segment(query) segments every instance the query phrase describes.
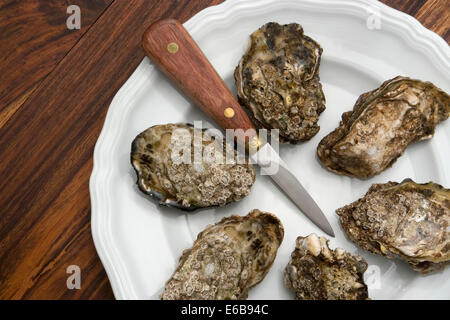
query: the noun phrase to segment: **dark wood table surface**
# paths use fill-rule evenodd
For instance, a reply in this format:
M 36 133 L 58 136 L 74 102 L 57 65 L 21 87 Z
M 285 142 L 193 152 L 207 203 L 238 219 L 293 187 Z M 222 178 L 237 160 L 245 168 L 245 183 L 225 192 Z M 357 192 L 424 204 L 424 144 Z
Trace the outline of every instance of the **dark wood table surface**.
M 0 242 L 0 299 L 114 299 L 108 279 L 94 247 L 90 227 L 90 203 L 88 183 L 92 168 L 93 149 L 102 127 L 109 104 L 117 91 L 132 73 L 145 56 L 139 44 L 143 31 L 153 22 L 162 18 L 172 17 L 185 21 L 205 7 L 218 4 L 223 0 L 56 0 L 0 0 Z M 450 36 L 449 0 L 382 0 L 388 5 L 412 15 L 428 28 L 439 34 L 449 43 Z M 68 30 L 66 26 L 67 8 L 71 3 L 81 7 L 82 21 L 81 30 Z M 78 265 L 81 270 L 81 289 L 67 289 L 66 282 L 68 275 L 65 271 L 69 265 Z

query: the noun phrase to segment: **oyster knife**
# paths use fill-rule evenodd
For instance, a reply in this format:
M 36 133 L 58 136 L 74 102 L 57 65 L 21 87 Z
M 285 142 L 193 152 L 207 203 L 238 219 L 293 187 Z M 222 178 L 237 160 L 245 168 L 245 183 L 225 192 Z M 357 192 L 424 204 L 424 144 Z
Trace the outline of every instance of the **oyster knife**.
M 237 141 L 243 142 L 250 151 L 250 156 L 252 160 L 260 165 L 262 171 L 271 177 L 274 181 L 303 213 L 314 223 L 327 234 L 334 237 L 334 233 L 330 224 L 320 208 L 299 181 L 291 172 L 270 144 L 259 138 L 255 127 L 236 99 L 195 42 L 179 21 L 171 19 L 165 19 L 152 24 L 143 35 L 142 44 L 144 50 L 154 63 L 163 72 L 198 106 L 223 129 L 235 129 Z

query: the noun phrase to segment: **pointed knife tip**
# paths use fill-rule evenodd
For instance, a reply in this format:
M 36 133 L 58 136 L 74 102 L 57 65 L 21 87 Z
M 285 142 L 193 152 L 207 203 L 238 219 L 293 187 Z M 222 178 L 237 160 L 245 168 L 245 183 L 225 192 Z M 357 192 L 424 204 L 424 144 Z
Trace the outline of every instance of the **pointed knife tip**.
M 330 236 L 334 238 L 335 236 L 335 234 L 332 228 L 331 227 L 330 225 L 329 228 L 325 228 L 324 231 L 326 233 Z

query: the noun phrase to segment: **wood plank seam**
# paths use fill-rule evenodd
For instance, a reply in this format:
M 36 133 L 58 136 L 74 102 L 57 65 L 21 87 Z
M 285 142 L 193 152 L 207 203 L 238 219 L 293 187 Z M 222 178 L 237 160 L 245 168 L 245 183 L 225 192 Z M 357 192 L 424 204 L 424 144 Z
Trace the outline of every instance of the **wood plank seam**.
M 1 108 L 11 108 L 12 110 L 8 111 L 6 115 L 2 114 L 0 115 L 4 116 L 0 118 L 0 129 L 7 124 L 7 123 L 22 106 L 25 105 L 28 99 L 32 97 L 34 92 L 40 88 L 42 84 L 45 80 L 58 66 L 65 58 L 69 54 L 72 49 L 74 49 L 81 40 L 89 31 L 106 11 L 113 3 L 116 0 L 112 0 L 102 11 L 97 17 L 87 28 L 84 32 L 75 42 L 70 48 L 53 67 L 45 76 L 40 79 L 38 83 L 34 84 L 34 86 L 6 106 Z

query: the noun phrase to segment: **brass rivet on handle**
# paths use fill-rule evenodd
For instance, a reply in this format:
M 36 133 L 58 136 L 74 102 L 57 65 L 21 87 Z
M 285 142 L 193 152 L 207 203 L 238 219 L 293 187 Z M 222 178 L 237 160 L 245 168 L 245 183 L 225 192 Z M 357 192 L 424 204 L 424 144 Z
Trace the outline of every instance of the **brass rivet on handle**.
M 234 117 L 235 113 L 234 109 L 230 107 L 226 108 L 224 111 L 224 115 L 226 118 L 230 118 Z
M 174 42 L 172 42 L 168 44 L 167 48 L 169 53 L 176 53 L 179 49 L 178 44 Z

